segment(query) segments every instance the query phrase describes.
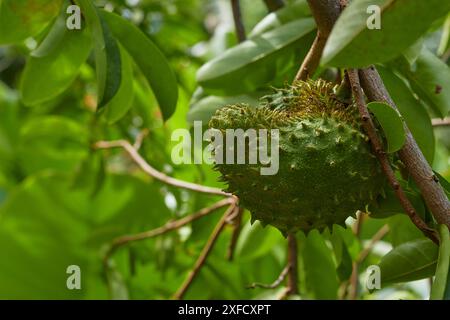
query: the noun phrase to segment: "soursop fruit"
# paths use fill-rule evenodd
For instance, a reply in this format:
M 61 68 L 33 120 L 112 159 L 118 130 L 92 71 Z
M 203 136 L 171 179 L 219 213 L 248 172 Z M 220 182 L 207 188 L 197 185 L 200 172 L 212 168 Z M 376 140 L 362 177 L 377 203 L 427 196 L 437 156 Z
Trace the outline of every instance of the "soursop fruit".
M 350 216 L 354 216 L 357 210 L 362 210 L 383 191 L 385 180 L 376 157 L 372 153 L 368 137 L 363 133 L 355 104 L 345 104 L 335 95 L 333 85 L 322 80 L 311 81 L 300 81 L 287 88 L 279 89 L 272 95 L 266 96 L 258 107 L 241 104 L 227 106 L 218 110 L 209 122 L 209 127 L 221 131 L 225 138 L 227 129 L 269 129 L 278 129 L 279 137 L 279 169 L 276 175 L 261 175 L 260 168 L 267 166 L 260 163 L 250 164 L 247 157 L 246 164 L 236 164 L 216 163 L 215 168 L 222 173 L 221 180 L 228 183 L 228 191 L 239 197 L 241 205 L 251 212 L 252 220 L 260 220 L 263 225 L 269 224 L 276 227 L 285 235 L 301 230 L 307 233 L 314 229 L 322 230 L 335 224 L 345 225 L 345 220 Z M 246 156 L 250 151 L 246 148 Z

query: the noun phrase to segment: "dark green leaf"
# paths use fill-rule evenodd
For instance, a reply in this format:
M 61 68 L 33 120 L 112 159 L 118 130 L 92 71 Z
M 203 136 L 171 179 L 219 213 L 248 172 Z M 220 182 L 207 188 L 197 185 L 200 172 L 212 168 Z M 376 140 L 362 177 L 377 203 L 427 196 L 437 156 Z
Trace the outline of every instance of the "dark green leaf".
M 120 87 L 117 93 L 113 98 L 104 108 L 104 116 L 108 123 L 112 124 L 119 120 L 128 112 L 132 105 L 134 96 L 133 77 L 133 68 L 131 59 L 126 51 L 122 47 L 120 48 L 121 58 L 122 63 L 121 82 Z
M 390 70 L 382 67 L 377 67 L 378 70 L 390 94 L 412 134 L 429 163 L 432 163 L 434 156 L 435 142 L 433 129 L 430 117 L 427 111 L 421 103 L 416 99 L 411 91 L 402 79 L 401 79 Z
M 125 48 L 144 74 L 152 89 L 160 105 L 164 120 L 168 120 L 175 111 L 178 98 L 178 88 L 175 76 L 165 57 L 149 38 L 131 23 L 115 14 L 102 11 L 102 16 L 107 22 L 115 36 Z
M 392 283 L 414 281 L 433 276 L 436 269 L 436 265 L 438 256 L 438 246 L 428 239 L 420 239 L 404 243 L 395 248 L 383 257 L 379 265 L 381 272 L 381 280 L 384 285 Z
M 387 104 L 379 102 L 372 102 L 367 105 L 369 110 L 373 113 L 380 124 L 383 130 L 386 139 L 388 144 L 388 152 L 391 153 L 395 152 L 399 150 L 403 147 L 405 140 L 405 134 L 403 126 L 403 122 L 398 112 Z
M 310 10 L 306 0 L 299 0 L 276 11 L 269 14 L 260 21 L 253 29 L 248 36 L 250 38 L 257 36 L 274 29 L 282 25 L 300 18 L 303 17 L 310 16 Z
M 443 224 L 439 226 L 440 243 L 439 254 L 435 277 L 431 290 L 430 299 L 433 300 L 440 300 L 445 299 L 446 290 L 450 275 L 450 234 L 449 230 L 447 226 Z
M 377 200 L 377 204 L 370 207 L 370 216 L 374 218 L 381 219 L 394 215 L 399 214 L 405 214 L 404 210 L 399 201 L 393 190 L 390 188 L 384 192 L 387 194 L 385 198 L 381 197 Z M 425 207 L 420 194 L 417 193 L 411 190 L 405 190 L 405 194 L 413 205 L 419 215 L 423 217 L 425 216 Z
M 362 0 L 351 2 L 341 15 L 335 25 L 329 38 L 323 54 L 322 63 L 342 67 L 363 67 L 375 63 L 384 62 L 396 57 L 417 41 L 419 37 L 427 31 L 435 20 L 445 16 L 450 9 L 450 2 L 443 2 L 439 0 L 424 1 L 420 0 Z M 367 20 L 372 14 L 367 12 L 368 7 L 374 5 L 380 8 L 381 22 L 380 29 L 368 29 Z M 415 21 L 410 21 L 413 16 Z M 434 11 L 429 8 L 436 8 Z
M 93 36 L 96 59 L 97 83 L 98 91 L 97 106 L 97 110 L 101 110 L 118 92 L 121 82 L 121 73 L 122 69 L 121 64 L 121 57 L 118 45 L 110 30 L 108 25 L 98 10 L 90 0 L 78 0 L 82 11 L 84 14 L 88 25 L 91 30 Z
M 30 106 L 39 104 L 53 99 L 65 91 L 72 83 L 78 74 L 80 67 L 86 60 L 91 50 L 91 46 L 90 37 L 86 29 L 79 31 L 70 31 L 65 28 L 64 22 L 57 20 L 54 27 L 48 36 L 37 50 L 32 52 L 26 64 L 22 79 L 21 86 L 22 99 L 25 104 Z
M 63 0 L 4 0 L 0 2 L 0 44 L 9 44 L 21 42 L 27 38 L 35 35 L 42 31 L 60 11 Z
M 306 54 L 313 39 L 312 31 L 315 27 L 313 18 L 305 18 L 291 22 L 273 30 L 248 40 L 226 51 L 226 52 L 205 64 L 197 73 L 197 79 L 200 85 L 206 90 L 219 95 L 238 95 L 244 93 L 251 92 L 258 88 L 263 86 L 268 83 L 286 70 L 298 64 Z

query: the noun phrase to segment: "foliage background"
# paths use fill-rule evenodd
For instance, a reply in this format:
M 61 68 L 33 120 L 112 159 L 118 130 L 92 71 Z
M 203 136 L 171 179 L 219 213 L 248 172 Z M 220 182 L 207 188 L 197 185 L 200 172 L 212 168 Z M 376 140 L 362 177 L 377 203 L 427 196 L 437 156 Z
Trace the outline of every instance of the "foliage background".
M 0 39 L 17 36 L 17 41 L 0 47 L 0 298 L 53 299 L 169 299 L 183 281 L 220 216 L 216 213 L 179 230 L 157 238 L 129 245 L 116 253 L 107 277 L 102 265 L 102 258 L 111 241 L 117 236 L 135 233 L 161 226 L 168 220 L 187 215 L 215 202 L 216 198 L 174 188 L 148 178 L 121 150 L 107 151 L 92 150 L 94 141 L 122 139 L 133 141 L 144 128 L 150 131 L 140 152 L 155 168 L 177 178 L 211 186 L 224 187 L 217 180 L 218 174 L 208 165 L 173 165 L 170 155 L 173 145 L 170 136 L 175 128 L 189 128 L 193 120 L 207 120 L 215 109 L 231 101 L 255 101 L 273 86 L 280 85 L 292 78 L 314 37 L 311 32 L 296 40 L 291 47 L 285 46 L 258 65 L 245 64 L 234 77 L 252 73 L 254 81 L 238 87 L 227 79 L 219 83 L 220 91 L 215 87 L 199 89 L 196 73 L 202 65 L 237 44 L 229 1 L 222 0 L 117 0 L 96 2 L 113 10 L 136 24 L 164 53 L 176 75 L 179 97 L 175 114 L 164 123 L 157 100 L 139 68 L 133 66 L 132 87 L 121 105 L 130 107 L 117 122 L 96 114 L 97 86 L 94 56 L 87 45 L 73 46 L 72 57 L 90 56 L 71 72 L 73 61 L 62 60 L 54 74 L 74 73 L 74 81 L 52 99 L 30 106 L 24 104 L 23 93 L 24 71 L 33 51 L 48 32 L 49 24 L 57 14 L 48 19 L 45 12 L 36 12 L 32 23 L 38 31 L 21 38 L 20 29 L 12 30 L 0 29 Z M 371 238 L 383 225 L 388 224 L 391 231 L 374 249 L 360 267 L 360 299 L 429 298 L 429 280 L 387 286 L 370 294 L 363 286 L 366 266 L 378 263 L 389 250 L 409 241 L 424 238 L 389 196 L 378 210 L 383 219 L 365 218 L 359 237 L 355 236 L 351 228 L 336 227 L 334 233 L 299 235 L 300 295 L 301 299 L 337 299 L 350 276 L 352 264 Z M 286 240 L 272 227 L 263 228 L 257 223 L 251 226 L 246 211 L 234 261 L 226 261 L 225 256 L 232 230 L 227 227 L 185 298 L 206 299 L 230 299 L 275 298 L 282 289 L 246 289 L 253 282 L 272 283 L 286 264 Z M 430 101 L 421 82 L 425 78 L 416 74 L 408 75 L 399 60 L 389 60 L 380 70 L 396 102 L 409 108 L 403 115 L 412 125 L 413 133 L 436 171 L 449 179 L 450 141 L 448 127 L 432 128 L 430 118 L 439 117 L 440 101 Z M 419 43 L 433 56 L 414 55 L 421 60 L 420 71 L 442 79 L 444 94 L 449 98 L 450 74 L 447 58 L 442 58 L 449 48 L 450 20 L 439 19 Z M 254 28 L 268 13 L 263 1 L 241 0 L 246 31 L 261 32 Z M 82 291 L 66 289 L 66 267 L 75 264 L 82 269 Z M 40 78 L 40 72 L 54 64 L 54 59 L 27 73 L 30 83 L 47 84 L 49 92 L 55 89 L 55 81 Z M 293 17 L 281 16 L 274 24 L 266 21 L 258 28 L 275 29 Z M 324 70 L 322 77 L 335 80 L 336 68 Z M 411 186 L 411 194 L 428 217 L 420 197 Z M 27 11 L 38 1 L 19 1 Z M 268 76 L 262 73 L 275 65 L 276 69 Z M 294 17 L 308 19 L 307 10 Z M 0 27 L 7 17 L 0 14 Z M 286 1 L 288 6 L 303 1 Z

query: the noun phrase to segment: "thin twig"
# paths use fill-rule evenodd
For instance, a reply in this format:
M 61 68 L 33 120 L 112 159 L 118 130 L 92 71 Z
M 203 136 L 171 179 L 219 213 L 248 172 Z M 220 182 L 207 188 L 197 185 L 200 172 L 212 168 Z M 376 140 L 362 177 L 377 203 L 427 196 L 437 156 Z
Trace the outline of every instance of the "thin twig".
M 245 28 L 243 23 L 241 11 L 240 6 L 240 1 L 238 0 L 231 0 L 231 4 L 232 8 L 234 21 L 236 32 L 237 37 L 239 42 L 242 42 L 246 40 L 246 35 Z
M 142 145 L 144 139 L 146 138 L 150 131 L 147 129 L 143 129 L 137 136 L 135 142 L 133 146 L 136 151 L 139 151 Z
M 104 262 L 106 263 L 114 252 L 119 248 L 129 243 L 143 240 L 155 237 L 169 232 L 180 228 L 194 221 L 212 213 L 221 208 L 234 203 L 235 200 L 232 198 L 227 198 L 217 202 L 210 207 L 204 208 L 194 214 L 190 215 L 178 220 L 170 221 L 161 227 L 144 232 L 132 235 L 128 235 L 119 237 L 113 240 L 111 245 L 104 258 Z
M 372 250 L 376 243 L 378 242 L 386 236 L 390 230 L 388 225 L 386 224 L 377 231 L 372 238 L 367 246 L 358 256 L 356 260 L 358 264 L 361 264 L 367 257 Z
M 264 1 L 269 12 L 273 12 L 284 7 L 284 3 L 283 0 L 264 0 Z
M 358 292 L 359 278 L 358 280 L 359 270 L 359 263 L 356 261 L 352 263 L 352 273 L 349 281 L 350 285 L 349 296 L 351 300 L 355 300 L 357 296 Z M 360 241 L 360 234 L 362 229 L 363 217 L 362 213 L 358 211 L 356 222 L 354 226 L 354 233 L 356 238 Z
M 236 203 L 232 203 L 228 209 L 222 217 L 216 226 L 207 242 L 202 251 L 193 268 L 189 273 L 186 279 L 179 289 L 174 295 L 173 298 L 178 300 L 183 298 L 193 281 L 196 276 L 199 272 L 206 261 L 206 260 L 224 227 L 225 227 L 227 218 L 236 210 Z
M 209 187 L 176 179 L 169 176 L 153 168 L 150 164 L 146 162 L 138 152 L 128 141 L 124 140 L 119 140 L 115 141 L 103 141 L 97 142 L 94 146 L 95 148 L 100 149 L 123 148 L 140 168 L 146 173 L 156 179 L 167 184 L 177 187 L 197 192 L 217 195 L 229 197 L 232 197 L 232 195 L 221 190 L 217 188 Z
M 435 127 L 446 126 L 450 126 L 450 117 L 447 117 L 443 119 L 438 118 L 436 119 L 432 119 L 432 125 Z
M 248 289 L 261 288 L 270 289 L 274 289 L 278 287 L 285 279 L 289 272 L 291 268 L 291 266 L 289 263 L 282 271 L 279 276 L 272 284 L 254 283 L 253 283 L 247 287 Z
M 240 233 L 243 216 L 244 209 L 243 208 L 239 208 L 235 217 L 234 216 L 232 221 L 233 225 L 233 231 L 230 242 L 227 252 L 227 260 L 232 261 L 234 257 L 234 253 Z
M 428 237 L 435 242 L 438 243 L 438 237 L 435 230 L 429 228 L 417 213 L 405 194 L 403 189 L 399 183 L 391 166 L 387 155 L 377 134 L 376 129 L 366 105 L 360 83 L 359 76 L 357 70 L 351 69 L 348 70 L 348 74 L 355 100 L 358 107 L 362 122 L 363 127 L 370 140 L 374 152 L 378 159 L 391 187 L 392 187 L 403 208 L 410 218 L 413 223 Z

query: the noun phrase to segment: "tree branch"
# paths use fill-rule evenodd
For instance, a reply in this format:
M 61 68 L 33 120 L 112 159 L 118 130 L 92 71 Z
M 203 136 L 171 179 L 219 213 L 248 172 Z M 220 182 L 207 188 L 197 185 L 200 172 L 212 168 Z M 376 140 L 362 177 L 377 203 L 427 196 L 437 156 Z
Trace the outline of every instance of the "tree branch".
M 305 80 L 313 74 L 319 65 L 321 57 L 332 28 L 338 17 L 341 11 L 341 5 L 339 1 L 331 0 L 307 0 L 316 22 L 318 28 L 316 37 L 296 76 L 294 80 Z
M 239 208 L 237 213 L 235 217 L 233 217 L 233 231 L 230 242 L 227 252 L 227 260 L 232 261 L 234 257 L 234 253 L 240 233 L 241 229 L 243 214 L 244 210 L 243 208 Z
M 406 136 L 405 144 L 398 154 L 402 162 L 420 190 L 423 197 L 428 208 L 432 213 L 438 223 L 447 225 L 450 229 L 450 202 L 438 180 L 417 144 L 406 124 L 404 124 Z M 383 101 L 390 105 L 395 109 L 397 109 L 395 104 L 386 89 L 375 67 L 371 67 L 360 71 L 361 84 L 368 98 L 372 101 Z
M 232 204 L 236 201 L 232 198 L 227 198 L 217 202 L 210 207 L 204 208 L 197 212 L 191 215 L 185 217 L 181 219 L 174 221 L 170 221 L 161 227 L 144 232 L 132 235 L 128 235 L 119 237 L 113 240 L 111 245 L 104 258 L 104 262 L 107 263 L 112 254 L 119 248 L 131 242 L 140 241 L 158 236 L 180 228 L 194 221 L 212 213 L 221 208 Z
M 240 1 L 238 0 L 231 0 L 231 4 L 232 8 L 234 21 L 236 32 L 237 37 L 239 42 L 242 42 L 246 40 L 246 35 L 245 28 L 243 23 L 241 11 L 240 6 Z
M 178 291 L 174 294 L 173 298 L 178 300 L 182 299 L 191 285 L 194 279 L 201 269 L 215 244 L 220 234 L 224 228 L 228 217 L 233 214 L 236 209 L 236 203 L 232 203 L 228 209 L 222 217 L 216 226 L 213 232 L 207 242 L 195 264 L 193 268 L 189 273 L 186 279 Z
M 286 295 L 294 295 L 298 294 L 298 257 L 297 244 L 297 240 L 294 234 L 289 234 L 287 239 L 288 241 L 288 260 L 289 270 L 288 277 L 287 290 Z
M 355 100 L 358 107 L 363 127 L 370 140 L 373 150 L 381 165 L 382 169 L 401 204 L 403 208 L 410 218 L 413 223 L 428 237 L 435 242 L 438 243 L 438 237 L 435 230 L 429 228 L 417 213 L 407 197 L 398 181 L 392 168 L 391 168 L 389 160 L 386 153 L 383 149 L 383 146 L 377 134 L 376 129 L 366 105 L 360 83 L 359 76 L 357 70 L 352 69 L 348 70 L 348 74 Z
M 269 11 L 269 12 L 273 12 L 285 6 L 283 0 L 264 0 L 265 3 Z
M 129 155 L 136 164 L 146 173 L 150 176 L 164 183 L 177 187 L 197 192 L 230 197 L 232 197 L 232 195 L 221 190 L 217 188 L 203 186 L 201 185 L 184 181 L 173 178 L 153 168 L 150 164 L 146 162 L 138 152 L 128 141 L 124 140 L 118 140 L 116 141 L 103 141 L 97 142 L 94 146 L 94 148 L 100 149 L 123 148 Z
M 290 264 L 287 264 L 287 265 L 282 271 L 277 279 L 271 284 L 254 283 L 247 287 L 248 289 L 261 288 L 270 289 L 274 289 L 278 287 L 284 280 L 288 274 L 291 268 Z

